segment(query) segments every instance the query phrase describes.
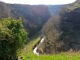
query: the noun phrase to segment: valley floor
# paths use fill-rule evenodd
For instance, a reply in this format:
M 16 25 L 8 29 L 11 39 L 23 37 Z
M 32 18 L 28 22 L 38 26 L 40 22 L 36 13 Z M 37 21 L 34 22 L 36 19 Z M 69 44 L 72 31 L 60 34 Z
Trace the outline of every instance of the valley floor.
M 63 52 L 59 54 L 49 55 L 42 55 L 38 56 L 33 53 L 32 48 L 40 39 L 39 34 L 35 34 L 31 39 L 31 40 L 28 45 L 27 44 L 23 50 L 22 54 L 20 56 L 19 60 L 80 60 L 80 52 Z

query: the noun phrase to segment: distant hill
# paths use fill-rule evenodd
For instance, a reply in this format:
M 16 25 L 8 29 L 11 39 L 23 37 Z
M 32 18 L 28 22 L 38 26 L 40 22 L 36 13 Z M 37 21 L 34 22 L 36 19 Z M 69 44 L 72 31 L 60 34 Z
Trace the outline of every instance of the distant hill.
M 58 13 L 61 7 L 62 9 L 62 7 L 66 5 L 47 5 L 49 9 L 50 12 L 54 14 L 58 14 Z

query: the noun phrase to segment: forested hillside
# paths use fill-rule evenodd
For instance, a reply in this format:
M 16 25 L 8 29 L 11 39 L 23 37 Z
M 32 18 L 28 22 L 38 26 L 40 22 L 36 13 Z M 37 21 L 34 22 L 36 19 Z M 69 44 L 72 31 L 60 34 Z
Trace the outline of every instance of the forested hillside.
M 66 47 L 66 50 L 68 50 L 72 49 L 74 51 L 75 50 L 76 51 L 80 50 L 80 16 L 79 18 L 80 14 L 80 0 L 77 0 L 75 3 L 68 5 L 65 7 L 65 11 L 63 7 L 63 10 L 65 12 L 61 13 L 60 14 L 60 21 L 61 19 L 60 28 L 62 32 L 63 32 L 60 39 L 63 40 Z M 66 44 L 66 42 L 67 42 L 67 43 Z
M 76 51 L 80 50 L 80 0 L 77 0 L 77 1 L 71 4 L 69 4 L 65 5 L 62 9 L 60 9 L 59 13 L 59 17 L 55 16 L 54 16 L 48 20 L 48 21 L 43 27 L 42 32 L 43 36 L 47 36 L 46 37 L 43 43 L 39 44 L 38 48 L 38 52 L 41 53 L 45 54 L 46 53 L 50 54 L 55 53 L 57 53 L 63 51 L 68 51 L 73 50 L 71 51 Z
M 55 14 L 57 14 L 59 10 L 63 5 L 58 6 L 60 5 L 52 5 L 54 6 L 46 5 L 30 5 L 16 4 L 9 4 L 2 2 L 0 2 L 0 18 L 12 17 L 10 18 L 14 19 L 18 19 L 20 16 L 22 18 L 24 27 L 28 33 L 30 37 L 31 36 L 34 35 L 37 31 L 41 30 L 41 29 L 44 24 L 51 16 L 52 12 Z M 56 12 L 55 10 L 56 7 Z
M 28 5 L 14 4 L 8 4 L 1 2 L 0 3 L 0 7 L 1 5 L 0 10 L 0 18 L 12 17 L 10 18 L 14 19 L 18 19 L 20 16 L 22 18 L 24 27 L 28 33 L 29 35 L 30 36 L 31 36 L 41 29 L 44 24 L 51 16 L 48 10 L 48 7 L 43 5 L 38 5 L 40 6 L 36 5 L 32 5 L 34 6 Z

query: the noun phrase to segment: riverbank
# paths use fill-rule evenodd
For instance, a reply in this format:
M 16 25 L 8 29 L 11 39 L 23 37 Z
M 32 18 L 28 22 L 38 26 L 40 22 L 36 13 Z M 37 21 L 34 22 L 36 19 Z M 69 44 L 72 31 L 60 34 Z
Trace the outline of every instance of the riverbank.
M 35 35 L 30 38 L 30 42 L 26 45 L 25 45 L 24 49 L 23 49 L 21 54 L 19 55 L 19 59 L 17 60 L 22 60 L 25 55 L 27 54 L 31 55 L 29 54 L 34 55 L 35 55 L 33 52 L 33 48 L 36 43 L 40 40 L 40 36 L 39 32 L 35 34 Z

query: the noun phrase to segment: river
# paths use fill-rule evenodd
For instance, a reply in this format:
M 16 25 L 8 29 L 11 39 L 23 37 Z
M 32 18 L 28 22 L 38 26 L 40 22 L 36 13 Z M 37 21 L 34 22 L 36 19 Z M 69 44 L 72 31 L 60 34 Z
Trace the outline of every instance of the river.
M 33 49 L 33 53 L 37 55 L 38 56 L 39 56 L 39 52 L 37 52 L 37 46 Z M 45 37 L 45 36 L 41 39 L 40 43 L 42 43 L 44 41 Z

